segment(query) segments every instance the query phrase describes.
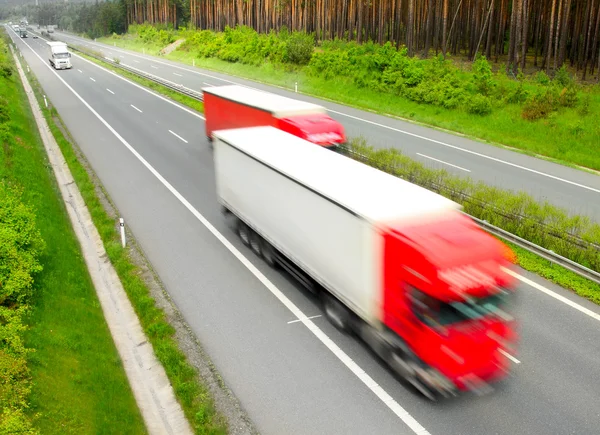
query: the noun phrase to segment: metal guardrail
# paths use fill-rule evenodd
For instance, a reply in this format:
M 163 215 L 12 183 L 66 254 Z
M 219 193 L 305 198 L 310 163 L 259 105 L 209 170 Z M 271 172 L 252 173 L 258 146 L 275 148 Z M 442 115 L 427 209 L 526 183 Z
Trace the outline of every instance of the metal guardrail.
M 590 280 L 600 285 L 600 273 L 579 264 L 565 257 L 561 256 L 550 250 L 543 248 L 500 228 L 494 226 L 485 221 L 468 215 L 484 229 L 488 232 L 496 236 L 504 239 L 551 262 L 559 265 L 577 274 L 582 277 Z
M 580 276 L 596 283 L 600 285 L 600 273 L 586 267 L 558 254 L 493 225 L 484 220 L 479 219 L 465 213 L 489 233 L 512 243 L 551 262 L 575 273 Z M 87 55 L 101 61 L 108 62 L 113 66 L 166 87 L 172 90 L 192 98 L 203 103 L 203 94 L 178 84 L 130 66 L 121 64 L 120 62 L 105 56 L 100 56 L 75 46 L 68 44 L 71 49 Z M 570 243 L 575 244 L 583 248 L 591 248 L 598 251 L 598 255 L 600 255 L 600 246 L 587 242 L 582 239 L 575 236 L 571 236 Z M 343 150 L 364 160 L 368 160 L 367 157 L 348 149 Z M 525 217 L 517 216 L 516 219 L 522 219 Z M 549 231 L 547 235 L 552 235 L 556 236 Z

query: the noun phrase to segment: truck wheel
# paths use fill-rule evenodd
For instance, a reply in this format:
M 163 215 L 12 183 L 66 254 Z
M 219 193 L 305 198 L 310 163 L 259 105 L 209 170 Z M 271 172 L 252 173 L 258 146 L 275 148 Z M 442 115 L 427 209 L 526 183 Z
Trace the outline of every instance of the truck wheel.
M 403 359 L 396 350 L 391 350 L 388 356 L 388 363 L 397 374 L 406 381 L 419 393 L 429 400 L 434 402 L 437 401 L 437 394 L 420 381 L 417 372 L 424 369 L 419 364 L 419 363 L 413 360 L 409 356 L 408 359 Z
M 244 245 L 249 246 L 250 244 L 250 231 L 251 231 L 247 225 L 242 221 L 238 219 L 237 231 L 239 236 L 244 244 Z
M 249 240 L 250 244 L 250 247 L 255 254 L 259 257 L 262 257 L 262 237 L 259 235 L 254 231 L 250 230 Z
M 277 267 L 276 266 L 276 258 L 275 251 L 271 244 L 264 239 L 262 239 L 262 244 L 261 249 L 263 258 L 267 264 L 268 265 L 273 268 Z
M 349 332 L 351 328 L 351 318 L 348 309 L 338 300 L 326 291 L 322 291 L 323 303 L 323 307 L 327 318 L 337 329 L 343 332 Z

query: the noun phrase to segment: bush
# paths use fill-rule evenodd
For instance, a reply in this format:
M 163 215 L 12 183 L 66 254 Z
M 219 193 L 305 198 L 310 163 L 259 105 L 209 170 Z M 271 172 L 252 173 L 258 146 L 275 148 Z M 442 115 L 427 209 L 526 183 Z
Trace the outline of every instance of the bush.
M 473 80 L 478 92 L 483 95 L 486 96 L 490 95 L 496 85 L 493 79 L 493 75 L 491 66 L 485 57 L 486 56 L 480 56 L 473 64 L 472 71 L 473 69 Z
M 492 106 L 490 98 L 486 96 L 480 95 L 482 94 L 477 94 L 469 100 L 467 107 L 467 111 L 472 114 L 481 115 L 481 116 L 490 114 L 492 111 Z
M 0 305 L 24 304 L 30 296 L 33 288 L 33 276 L 42 270 L 38 258 L 45 246 L 35 222 L 35 215 L 31 209 L 22 203 L 20 199 L 21 195 L 18 189 L 7 186 L 4 182 L 0 182 Z
M 22 203 L 19 189 L 5 185 L 5 181 L 0 181 L 0 434 L 11 434 L 15 433 L 38 434 L 24 412 L 28 405 L 28 398 L 30 391 L 30 374 L 27 365 L 27 355 L 34 350 L 25 347 L 23 337 L 26 328 L 23 323 L 23 318 L 28 309 L 26 304 L 32 293 L 33 276 L 42 269 L 38 258 L 44 247 L 44 243 L 35 224 L 35 216 L 31 209 Z
M 585 243 L 600 245 L 600 225 L 583 216 L 571 216 L 564 210 L 547 203 L 539 203 L 526 193 L 517 193 L 474 182 L 470 179 L 455 177 L 443 170 L 429 169 L 417 162 L 408 158 L 395 149 L 375 149 L 369 146 L 362 140 L 354 140 L 349 143 L 350 156 L 382 170 L 439 193 L 461 204 L 466 213 L 512 233 L 594 270 L 600 271 L 600 256 L 597 249 L 591 246 L 585 247 Z
M 314 37 L 301 32 L 293 32 L 291 36 L 287 39 L 286 43 L 284 61 L 298 65 L 306 65 L 310 62 L 314 49 Z
M 523 107 L 522 116 L 524 119 L 533 121 L 539 119 L 547 118 L 549 114 L 558 108 L 559 100 L 560 95 L 557 95 L 555 88 L 548 88 L 544 91 L 536 94 L 529 97 Z

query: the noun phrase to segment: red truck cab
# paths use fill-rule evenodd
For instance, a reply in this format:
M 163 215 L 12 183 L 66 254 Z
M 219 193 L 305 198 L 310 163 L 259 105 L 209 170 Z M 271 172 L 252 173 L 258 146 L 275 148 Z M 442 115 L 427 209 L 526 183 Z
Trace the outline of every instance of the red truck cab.
M 310 142 L 328 148 L 334 148 L 346 142 L 346 138 L 343 126 L 328 115 L 326 109 L 322 106 L 269 93 L 237 85 L 207 87 L 203 89 L 206 124 L 206 136 L 211 142 L 213 132 L 219 130 L 263 126 L 271 126 L 297 136 Z
M 517 336 L 515 319 L 509 314 L 515 281 L 504 269 L 512 266 L 506 258 L 504 244 L 483 231 L 467 216 L 457 213 L 439 221 L 388 228 L 384 236 L 383 314 L 382 323 L 406 344 L 418 365 L 422 366 L 420 385 L 433 391 L 437 390 L 485 390 L 493 383 L 505 377 L 510 370 L 509 355 L 514 353 Z

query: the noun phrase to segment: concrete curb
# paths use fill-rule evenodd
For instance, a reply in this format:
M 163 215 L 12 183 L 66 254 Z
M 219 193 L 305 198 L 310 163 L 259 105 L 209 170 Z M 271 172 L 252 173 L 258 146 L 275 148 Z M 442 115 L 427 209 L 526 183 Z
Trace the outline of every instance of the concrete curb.
M 49 128 L 13 47 L 9 45 L 30 104 L 34 117 L 73 227 L 81 246 L 82 252 L 104 313 L 105 318 L 124 367 L 135 398 L 140 409 L 149 434 L 193 434 L 192 429 L 183 412 L 163 367 L 157 359 L 115 270 L 109 260 L 102 241 L 59 147 Z

